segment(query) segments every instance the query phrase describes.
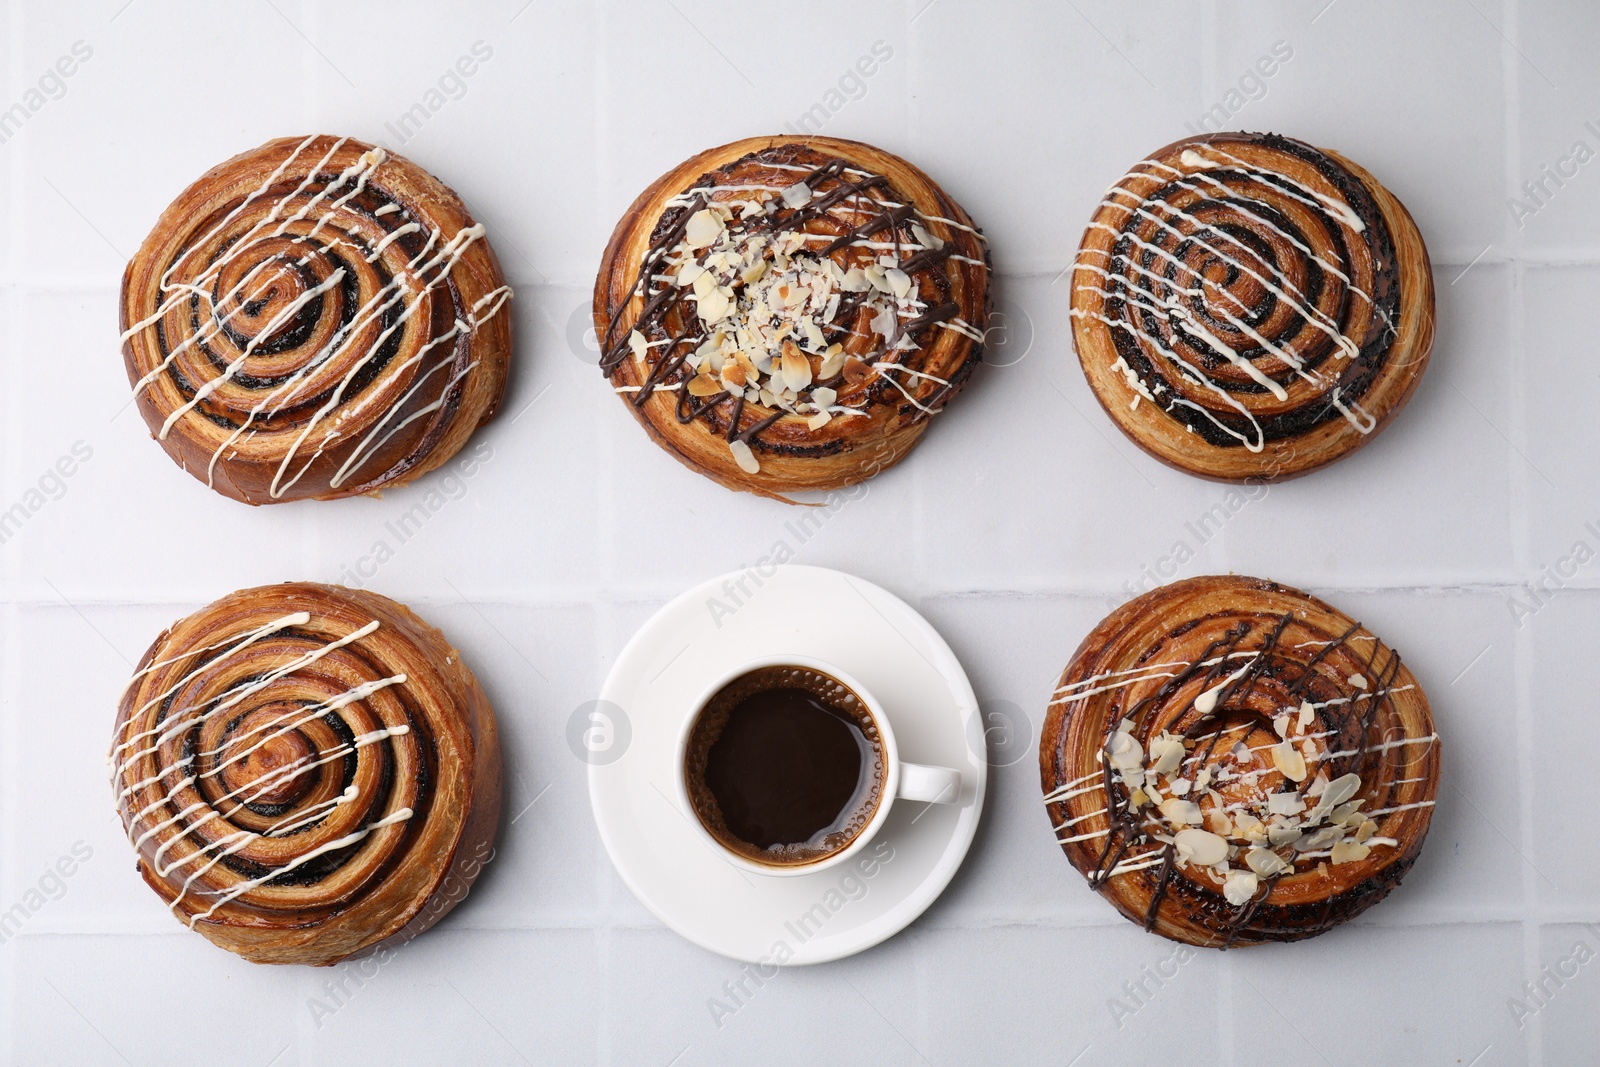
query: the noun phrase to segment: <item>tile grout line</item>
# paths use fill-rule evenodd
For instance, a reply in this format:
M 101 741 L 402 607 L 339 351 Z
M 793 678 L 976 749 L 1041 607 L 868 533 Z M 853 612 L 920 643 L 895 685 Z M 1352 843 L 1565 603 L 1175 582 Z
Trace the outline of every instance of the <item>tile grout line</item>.
M 1531 694 L 1533 652 L 1530 630 L 1520 627 L 1513 636 L 1513 686 L 1517 731 L 1519 835 L 1526 842 L 1534 842 L 1533 712 Z M 1521 69 L 1517 63 L 1520 33 L 1520 14 L 1517 0 L 1502 0 L 1501 11 L 1505 40 L 1501 48 L 1504 106 L 1505 181 L 1508 194 L 1515 196 L 1521 149 Z M 1508 219 L 1504 224 L 1511 248 L 1509 321 L 1511 358 L 1509 436 L 1526 450 L 1527 396 L 1522 384 L 1526 358 L 1523 330 L 1525 319 L 1526 269 Z M 1531 566 L 1530 505 L 1531 481 L 1527 468 L 1508 459 L 1512 470 L 1512 555 L 1513 569 L 1526 574 Z M 1524 909 L 1521 933 L 1524 976 L 1529 980 L 1536 979 L 1539 966 L 1539 929 L 1536 913 L 1539 890 L 1534 869 L 1526 862 L 1521 865 Z M 1523 1036 L 1523 1048 L 1530 1064 L 1542 1064 L 1542 1016 L 1535 1014 Z
M 13 713 L 18 674 L 15 668 L 18 608 L 6 603 L 0 610 L 0 730 L 0 811 L 15 812 L 20 783 L 14 768 L 17 730 Z M 19 443 L 23 438 L 16 384 L 17 360 L 6 358 L 0 368 L 0 380 L 5 386 L 0 402 L 5 424 L 0 431 L 0 486 L 7 491 L 20 483 Z M 7 232 L 10 236 L 3 266 L 10 274 L 19 266 L 25 220 L 22 204 L 25 142 L 11 142 L 6 168 L 10 184 L 6 207 Z M 17 1020 L 17 950 L 0 947 L 0 1062 L 16 1063 Z M 18 97 L 14 91 L 22 84 L 24 12 L 22 3 L 10 4 L 5 27 L 10 76 L 0 80 L 9 101 Z M 15 818 L 0 819 L 0 892 L 7 894 L 0 906 L 9 907 L 11 886 L 4 872 L 17 872 Z M 0 302 L 1 326 L 12 354 L 21 350 L 21 297 L 8 293 Z M 11 589 L 15 551 L 0 560 L 0 589 Z
M 617 877 L 607 877 L 612 861 L 603 843 L 595 850 L 593 875 L 602 909 L 592 939 L 598 1006 L 594 1039 L 595 1064 L 607 1067 L 612 1063 L 611 1028 L 614 1008 L 611 983 Z M 607 146 L 612 104 L 605 90 L 611 83 L 609 22 L 610 0 L 598 0 L 591 9 L 595 137 L 594 146 L 596 179 L 600 192 L 593 200 L 600 232 L 608 232 L 606 220 L 598 217 L 605 211 L 606 192 L 614 181 Z M 595 427 L 596 449 L 602 472 L 601 483 L 605 488 L 596 503 L 596 520 L 600 525 L 598 545 L 603 561 L 598 577 L 602 589 L 614 589 L 618 578 L 615 490 L 617 482 L 615 434 L 606 427 Z M 610 641 L 600 648 L 620 649 L 616 639 L 618 629 L 614 606 L 606 605 L 596 612 L 595 634 Z M 583 767 L 584 790 L 587 794 L 588 764 Z M 600 376 L 598 362 L 604 351 L 596 353 L 595 377 Z M 603 349 L 604 339 L 596 335 L 597 347 Z

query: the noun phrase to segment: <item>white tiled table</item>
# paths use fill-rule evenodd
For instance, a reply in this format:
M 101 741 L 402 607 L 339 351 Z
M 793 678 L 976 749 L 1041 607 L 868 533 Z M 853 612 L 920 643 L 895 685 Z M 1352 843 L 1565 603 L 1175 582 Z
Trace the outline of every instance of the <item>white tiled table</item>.
M 1600 281 L 1600 160 L 1589 162 L 1518 228 L 1506 200 L 1581 139 L 1600 150 L 1600 9 L 1581 0 L 1186 4 L 788 3 L 645 0 L 596 6 L 505 0 L 453 14 L 415 4 L 242 3 L 225 26 L 200 2 L 11 3 L 0 29 L 7 106 L 80 40 L 93 54 L 0 148 L 1 507 L 10 507 L 80 440 L 93 455 L 0 549 L 0 909 L 11 907 L 74 845 L 93 854 L 0 950 L 0 1063 L 161 1063 L 180 1057 L 241 1064 L 849 1062 L 853 1063 L 1591 1063 L 1600 1040 L 1600 961 L 1528 998 L 1524 985 L 1599 938 L 1600 869 L 1590 788 L 1600 737 L 1600 559 L 1586 564 L 1538 611 L 1519 619 L 1512 600 L 1582 541 L 1600 551 L 1594 312 Z M 879 143 L 924 165 L 988 229 L 1011 333 L 1000 366 L 985 369 L 908 462 L 879 478 L 796 556 L 876 580 L 923 610 L 964 660 L 982 700 L 1010 702 L 1037 726 L 1052 682 L 1082 634 L 1182 540 L 1196 553 L 1180 574 L 1239 570 L 1314 589 L 1398 645 L 1431 695 L 1446 744 L 1445 780 L 1428 848 L 1400 891 L 1354 924 L 1304 944 L 1198 955 L 1172 972 L 1172 945 L 1138 931 L 1092 895 L 1052 843 L 1031 758 L 993 770 L 984 826 L 958 879 L 919 923 L 883 946 L 841 963 L 783 973 L 719 1029 L 706 1006 L 739 968 L 668 933 L 622 887 L 599 844 L 564 727 L 638 623 L 684 586 L 768 552 L 790 513 L 690 474 L 659 453 L 603 386 L 573 328 L 612 221 L 644 184 L 694 150 L 798 120 L 879 40 L 893 53 L 823 130 Z M 169 620 L 236 587 L 292 578 L 336 580 L 431 483 L 368 500 L 250 510 L 208 492 L 172 466 L 131 411 L 115 337 L 119 271 L 162 207 L 207 166 L 274 136 L 317 130 L 383 140 L 445 177 L 485 221 L 515 286 L 519 352 L 506 415 L 480 436 L 494 455 L 369 584 L 416 607 L 461 643 L 498 707 L 507 745 L 509 810 L 499 858 L 466 904 L 325 1018 L 312 1011 L 329 972 L 251 967 L 181 929 L 141 883 L 111 808 L 102 757 L 128 664 Z M 1182 134 L 1280 40 L 1294 53 L 1230 122 L 1339 148 L 1370 168 L 1411 207 L 1432 250 L 1440 303 L 1435 359 L 1408 411 L 1373 445 L 1328 471 L 1270 490 L 1202 545 L 1186 529 L 1224 490 L 1163 468 L 1117 436 L 1089 393 L 1071 353 L 1061 272 L 1102 189 L 1143 153 Z M 403 145 L 386 129 L 478 40 L 493 50 L 478 72 Z M 726 559 L 679 563 L 650 549 L 664 531 L 670 541 L 735 545 Z

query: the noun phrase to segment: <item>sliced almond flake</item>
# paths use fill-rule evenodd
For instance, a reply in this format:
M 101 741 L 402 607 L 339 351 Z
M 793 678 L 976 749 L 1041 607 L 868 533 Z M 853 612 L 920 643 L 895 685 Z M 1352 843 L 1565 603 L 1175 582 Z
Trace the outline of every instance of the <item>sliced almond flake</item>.
M 1255 873 L 1229 870 L 1224 880 L 1224 898 L 1235 907 L 1247 904 L 1255 895 L 1259 886 L 1259 879 Z
M 693 260 L 687 260 L 677 273 L 676 280 L 677 287 L 685 287 L 691 285 L 702 275 L 706 273 L 705 267 Z
M 708 208 L 698 211 L 691 216 L 685 228 L 684 239 L 690 248 L 697 249 L 710 245 L 724 232 L 724 224 L 720 215 Z
M 705 271 L 696 276 L 692 284 L 693 290 L 697 298 L 703 299 L 712 291 L 718 287 L 716 277 L 711 271 Z
M 1161 803 L 1160 808 L 1164 817 L 1174 824 L 1197 826 L 1202 823 L 1203 819 L 1199 806 L 1190 801 L 1176 798 L 1170 798 Z
M 1370 848 L 1366 845 L 1355 841 L 1345 840 L 1334 845 L 1330 859 L 1334 865 L 1356 862 L 1366 859 L 1370 852 Z
M 1322 795 L 1325 791 L 1329 782 L 1328 776 L 1325 770 L 1319 769 L 1310 786 L 1303 791 L 1303 795 L 1310 797 L 1317 797 Z
M 1180 778 L 1169 783 L 1168 790 L 1172 795 L 1181 797 L 1186 796 L 1190 793 L 1193 784 L 1187 779 Z
M 1179 860 L 1195 863 L 1200 866 L 1209 866 L 1226 860 L 1228 853 L 1228 844 L 1224 838 L 1205 830 L 1193 828 L 1179 830 L 1174 836 L 1174 843 Z
M 1207 790 L 1213 779 L 1213 767 L 1207 766 L 1200 771 L 1195 780 L 1195 788 L 1198 790 Z
M 822 428 L 832 420 L 832 416 L 827 410 L 822 410 L 810 417 L 807 422 L 808 429 L 815 430 Z
M 747 376 L 744 368 L 736 362 L 726 362 L 721 369 L 720 378 L 724 386 L 728 387 L 731 391 L 743 388 L 747 383 Z
M 1305 810 L 1305 803 L 1297 791 L 1272 793 L 1268 798 L 1267 807 L 1270 814 L 1288 816 L 1297 815 Z
M 1344 775 L 1330 782 L 1319 803 L 1319 807 L 1333 808 L 1351 799 L 1359 790 L 1361 786 L 1360 775 L 1353 772 Z
M 1266 832 L 1267 841 L 1274 847 L 1280 847 L 1293 844 L 1301 837 L 1302 832 L 1296 825 L 1276 823 L 1267 827 Z
M 1215 807 L 1206 813 L 1206 828 L 1212 832 L 1224 837 L 1232 836 L 1235 831 L 1234 825 L 1226 813 Z
M 723 391 L 723 387 L 720 381 L 706 373 L 701 373 L 689 381 L 687 388 L 690 396 L 701 397 L 711 396 Z
M 731 308 L 731 301 L 724 295 L 720 289 L 712 289 L 697 301 L 697 311 L 701 319 L 707 323 L 715 323 L 725 317 Z
M 898 268 L 890 268 L 884 273 L 890 289 L 897 298 L 903 299 L 910 293 L 912 286 L 910 277 Z
M 1349 683 L 1358 689 L 1365 690 L 1369 689 L 1369 684 L 1366 678 L 1361 673 L 1356 673 L 1349 676 Z
M 880 336 L 887 338 L 893 330 L 896 320 L 893 310 L 887 307 L 883 307 L 878 309 L 871 322 L 871 329 Z
M 833 405 L 837 398 L 836 390 L 826 387 L 819 387 L 812 390 L 811 399 L 821 408 L 827 408 Z
M 746 267 L 741 274 L 741 280 L 748 285 L 758 282 L 766 273 L 768 268 L 767 261 L 763 259 L 759 259 Z
M 1376 822 L 1370 818 L 1361 822 L 1354 834 L 1356 842 L 1366 842 L 1376 832 L 1377 826 Z
M 802 328 L 808 342 L 815 350 L 820 352 L 826 348 L 826 340 L 821 330 L 814 320 L 808 318 L 802 321 Z
M 838 292 L 834 292 L 828 299 L 825 309 L 822 315 L 822 322 L 827 323 L 832 322 L 836 315 L 841 301 L 841 296 Z
M 809 361 L 792 342 L 787 341 L 783 343 L 781 365 L 783 382 L 787 388 L 797 391 L 812 383 L 812 371 Z
M 1273 720 L 1273 726 L 1275 731 L 1280 738 L 1287 738 L 1289 722 L 1289 714 L 1285 712 L 1275 716 Z
M 780 195 L 784 203 L 792 209 L 797 209 L 808 203 L 812 197 L 812 192 L 807 184 L 802 181 L 789 186 L 782 190 Z
M 630 332 L 628 340 L 629 347 L 637 361 L 641 362 L 645 360 L 648 348 L 647 340 L 642 333 L 635 329 Z
M 1303 700 L 1299 708 L 1298 723 L 1298 727 L 1302 732 L 1315 720 L 1315 709 L 1307 698 Z
M 859 267 L 851 267 L 845 273 L 839 284 L 846 292 L 863 292 L 873 287 L 865 274 Z
M 1252 841 L 1267 841 L 1267 833 L 1266 826 L 1259 819 L 1247 812 L 1240 812 L 1235 814 L 1233 819 L 1236 830 L 1240 836 Z
M 1292 870 L 1292 866 L 1272 850 L 1257 847 L 1249 849 L 1243 859 L 1253 872 L 1262 877 L 1269 877 Z
M 1150 803 L 1150 799 L 1142 788 L 1136 788 L 1130 795 L 1129 802 L 1132 807 L 1137 808 L 1144 806 Z
M 1112 765 L 1119 769 L 1126 770 L 1142 767 L 1143 751 L 1138 741 L 1128 733 L 1118 730 L 1112 737 L 1107 747 Z
M 750 474 L 759 473 L 760 465 L 750 446 L 742 440 L 735 440 L 729 443 L 730 451 L 741 469 Z
M 1152 741 L 1150 747 L 1150 754 L 1152 761 L 1152 770 L 1161 774 L 1171 774 L 1179 768 L 1185 752 L 1182 740 L 1163 733 Z
M 1306 761 L 1302 754 L 1294 748 L 1289 741 L 1284 740 L 1273 746 L 1271 752 L 1275 766 L 1287 778 L 1298 783 L 1304 781 L 1307 776 Z M 1297 795 L 1296 801 L 1300 802 Z
M 1360 821 L 1360 809 L 1364 804 L 1366 799 L 1362 798 L 1348 802 L 1333 809 L 1329 816 L 1330 821 L 1346 824 L 1353 820 Z

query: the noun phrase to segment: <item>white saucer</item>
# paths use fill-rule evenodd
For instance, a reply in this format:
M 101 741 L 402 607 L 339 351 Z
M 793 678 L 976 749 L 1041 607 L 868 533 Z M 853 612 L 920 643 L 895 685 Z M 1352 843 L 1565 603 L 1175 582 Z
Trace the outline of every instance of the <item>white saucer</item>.
M 601 838 L 622 879 L 645 906 L 673 930 L 704 948 L 744 962 L 806 964 L 839 959 L 878 944 L 913 922 L 947 886 L 970 846 L 980 818 L 988 770 L 984 737 L 971 684 L 948 646 L 928 622 L 901 600 L 870 582 L 830 569 L 788 564 L 766 577 L 751 569 L 714 579 L 685 592 L 660 610 L 625 646 L 603 687 L 599 709 L 621 720 L 610 735 L 622 750 L 590 761 L 590 797 Z M 883 827 L 857 858 L 817 874 L 779 878 L 745 873 L 727 862 L 696 834 L 675 799 L 674 763 L 677 732 L 692 703 L 717 676 L 759 656 L 790 652 L 830 662 L 854 676 L 884 704 L 904 760 L 960 769 L 963 779 L 961 800 L 944 806 L 898 800 Z

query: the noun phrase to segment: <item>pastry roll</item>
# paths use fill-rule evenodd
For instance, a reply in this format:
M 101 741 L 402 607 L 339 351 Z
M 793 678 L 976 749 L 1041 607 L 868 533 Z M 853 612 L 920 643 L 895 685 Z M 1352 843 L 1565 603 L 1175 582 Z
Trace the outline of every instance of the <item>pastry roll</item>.
M 1426 367 L 1434 336 L 1434 291 L 1427 250 L 1409 213 L 1372 175 L 1337 153 L 1273 134 L 1222 133 L 1179 140 L 1140 161 L 1108 190 L 1086 229 L 1072 272 L 1071 314 L 1075 347 L 1090 386 L 1112 420 L 1136 444 L 1165 463 L 1205 478 L 1228 481 L 1285 479 L 1322 467 L 1370 441 L 1406 404 Z
M 984 239 L 965 212 L 926 175 L 904 160 L 869 145 L 831 138 L 774 136 L 748 139 L 700 153 L 669 172 L 641 193 L 618 224 L 604 253 L 593 300 L 603 373 L 653 439 L 682 462 L 728 487 L 772 496 L 853 485 L 900 461 L 980 363 L 990 303 L 988 258 Z
M 1361 913 L 1393 890 L 1419 855 L 1438 792 L 1440 749 L 1427 699 L 1398 654 L 1359 623 L 1303 592 L 1252 577 L 1210 576 L 1180 581 L 1140 596 L 1117 609 L 1086 637 L 1061 677 L 1041 731 L 1040 764 L 1045 802 L 1058 840 L 1074 867 L 1126 917 L 1165 937 L 1199 946 L 1225 947 L 1312 937 Z
M 139 410 L 155 439 L 184 470 L 226 496 L 252 504 L 353 496 L 404 485 L 447 461 L 498 408 L 507 380 L 511 349 L 510 291 L 482 227 L 450 189 L 416 165 L 385 150 L 347 138 L 315 136 L 276 140 L 217 165 L 169 205 L 124 272 L 120 309 L 125 364 Z

